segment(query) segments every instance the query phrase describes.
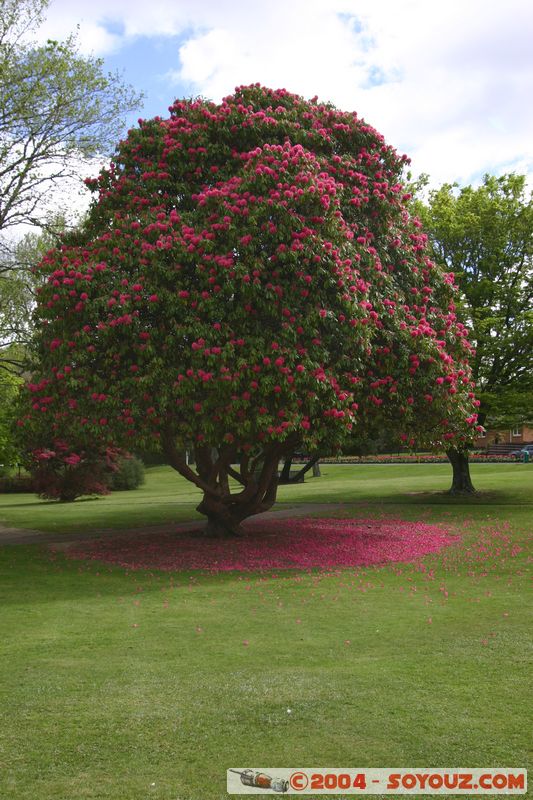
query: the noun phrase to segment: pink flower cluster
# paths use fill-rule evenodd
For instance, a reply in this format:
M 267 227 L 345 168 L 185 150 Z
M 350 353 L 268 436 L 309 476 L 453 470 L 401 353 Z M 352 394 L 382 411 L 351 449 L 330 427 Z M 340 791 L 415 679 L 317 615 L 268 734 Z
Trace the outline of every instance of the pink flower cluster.
M 204 537 L 201 533 L 182 532 L 113 538 L 81 543 L 68 550 L 70 558 L 104 561 L 129 569 L 190 570 L 205 570 L 213 573 L 231 571 L 264 571 L 284 569 L 322 569 L 378 565 L 390 562 L 413 562 L 446 546 L 456 543 L 459 537 L 436 525 L 398 520 L 289 518 L 282 520 L 256 520 L 247 522 L 245 535 L 237 538 L 217 539 Z

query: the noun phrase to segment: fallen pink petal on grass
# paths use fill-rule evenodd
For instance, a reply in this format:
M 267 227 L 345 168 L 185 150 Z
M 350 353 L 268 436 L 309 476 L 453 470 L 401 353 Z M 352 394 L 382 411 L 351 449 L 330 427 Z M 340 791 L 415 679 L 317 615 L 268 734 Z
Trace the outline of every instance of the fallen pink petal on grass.
M 265 520 L 248 522 L 244 536 L 230 538 L 207 538 L 200 533 L 182 532 L 103 539 L 80 543 L 67 550 L 68 558 L 98 560 L 129 569 L 156 569 L 165 571 L 200 570 L 214 573 L 232 571 L 268 571 L 273 570 L 371 566 L 391 562 L 413 562 L 428 554 L 437 552 L 442 548 L 458 542 L 459 537 L 438 526 L 420 522 L 409 522 L 402 520 L 372 520 L 292 518 L 281 520 Z

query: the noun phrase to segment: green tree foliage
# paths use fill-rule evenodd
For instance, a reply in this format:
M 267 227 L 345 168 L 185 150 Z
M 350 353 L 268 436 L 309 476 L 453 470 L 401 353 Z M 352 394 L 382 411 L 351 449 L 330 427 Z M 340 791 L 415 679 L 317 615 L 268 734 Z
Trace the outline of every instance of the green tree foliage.
M 510 174 L 500 177 L 486 176 L 478 188 L 447 185 L 430 193 L 428 204 L 419 203 L 417 209 L 430 236 L 435 260 L 454 272 L 462 297 L 462 315 L 470 330 L 470 337 L 476 349 L 471 365 L 481 401 L 480 421 L 487 425 L 511 425 L 532 420 L 533 413 L 533 203 L 524 176 Z
M 294 451 L 333 452 L 350 434 L 365 438 L 370 427 L 389 426 L 408 444 L 466 448 L 477 418 L 468 365 L 469 343 L 455 313 L 453 279 L 429 260 L 419 220 L 411 216 L 401 181 L 404 162 L 373 128 L 355 115 L 281 91 L 254 86 L 241 88 L 219 105 L 200 100 L 175 102 L 169 119 L 144 121 L 120 146 L 111 167 L 90 183 L 97 196 L 84 226 L 61 249 L 47 253 L 39 268 L 44 283 L 39 295 L 36 353 L 39 369 L 28 389 L 29 404 L 19 422 L 34 464 L 60 459 L 79 464 L 85 452 L 120 446 L 127 450 L 159 443 L 170 464 L 204 492 L 199 510 L 207 516 L 211 530 L 236 530 L 243 519 L 271 507 L 276 498 L 278 461 Z M 196 468 L 186 465 L 182 451 L 193 446 Z M 230 476 L 242 486 L 238 492 L 229 485 Z
M 39 233 L 30 231 L 13 244 L 9 251 L 5 252 L 4 271 L 0 273 L 0 371 L 20 372 L 25 360 L 26 349 L 32 332 L 32 316 L 35 303 L 35 293 L 39 279 L 35 272 L 35 267 L 49 249 L 59 244 L 60 236 L 65 226 L 64 219 L 59 218 L 49 223 L 46 230 Z
M 136 107 L 140 100 L 118 75 L 104 73 L 102 60 L 79 54 L 75 37 L 70 37 L 64 42 L 49 41 L 42 45 L 35 42 L 34 36 L 42 21 L 48 0 L 0 0 L 0 277 L 6 278 L 20 269 L 15 248 L 21 225 L 43 227 L 50 216 L 58 213 L 59 189 L 67 187 L 71 196 L 63 193 L 63 208 L 71 211 L 73 194 L 80 189 L 80 173 L 90 158 L 111 152 L 122 129 L 124 113 Z M 14 329 L 4 323 L 10 318 L 14 303 L 20 309 L 26 300 L 20 301 L 26 279 L 25 274 L 3 284 L 0 293 L 0 340 L 17 340 L 19 321 L 13 318 Z
M 34 44 L 30 35 L 39 25 L 47 4 L 46 0 L 0 0 L 0 198 L 0 231 L 21 223 L 41 224 L 51 187 L 59 181 L 79 174 L 80 159 L 111 152 L 122 129 L 123 114 L 138 105 L 138 96 L 115 75 L 105 75 L 102 60 L 79 55 L 75 38 L 71 37 L 64 42 L 49 41 L 43 45 Z
M 19 458 L 19 452 L 15 443 L 12 430 L 16 419 L 16 401 L 18 393 L 22 380 L 9 372 L 0 370 L 0 474 L 7 472 L 9 468 L 15 465 Z

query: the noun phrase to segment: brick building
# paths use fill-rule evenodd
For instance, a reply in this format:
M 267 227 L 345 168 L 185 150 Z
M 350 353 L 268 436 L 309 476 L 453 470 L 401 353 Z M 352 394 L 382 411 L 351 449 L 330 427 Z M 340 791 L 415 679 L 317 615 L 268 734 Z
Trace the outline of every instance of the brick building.
M 515 445 L 517 450 L 526 444 L 533 444 L 533 425 L 524 424 L 511 429 L 487 429 L 484 434 L 476 438 L 474 445 L 475 449 L 483 449 L 495 445 Z

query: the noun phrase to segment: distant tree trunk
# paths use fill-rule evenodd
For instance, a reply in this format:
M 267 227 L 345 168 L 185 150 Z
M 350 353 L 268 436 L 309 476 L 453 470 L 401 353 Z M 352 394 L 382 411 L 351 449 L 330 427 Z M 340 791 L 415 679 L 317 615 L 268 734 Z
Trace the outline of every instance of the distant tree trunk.
M 296 474 L 290 482 L 298 483 L 311 468 L 314 469 L 318 462 L 320 455 L 314 455 Z
M 205 534 L 209 536 L 235 536 L 242 533 L 242 522 L 249 517 L 262 513 L 270 509 L 276 500 L 278 481 L 278 467 L 280 459 L 286 455 L 288 449 L 294 450 L 294 443 L 289 441 L 282 444 L 272 444 L 256 457 L 251 459 L 245 454 L 240 456 L 233 445 L 224 445 L 217 450 L 206 447 L 195 447 L 196 470 L 192 470 L 181 453 L 175 446 L 171 436 L 166 436 L 162 443 L 169 463 L 174 469 L 201 489 L 203 497 L 196 510 L 207 517 Z M 229 482 L 230 477 L 242 485 L 242 490 L 235 492 Z M 238 468 L 231 466 L 241 459 Z
M 279 477 L 279 484 L 286 484 L 290 483 L 290 472 L 292 464 L 293 458 L 292 454 L 285 458 L 284 464 Z
M 452 482 L 449 492 L 452 494 L 472 494 L 476 492 L 471 480 L 469 466 L 468 454 L 466 452 L 449 449 L 446 454 L 452 466 L 453 473 Z
M 307 461 L 307 463 L 291 477 L 291 469 L 293 458 L 292 454 L 285 458 L 284 464 L 280 474 L 279 485 L 294 484 L 301 482 L 308 471 L 312 468 L 314 477 L 320 477 L 320 469 L 318 465 L 319 455 L 315 455 Z

